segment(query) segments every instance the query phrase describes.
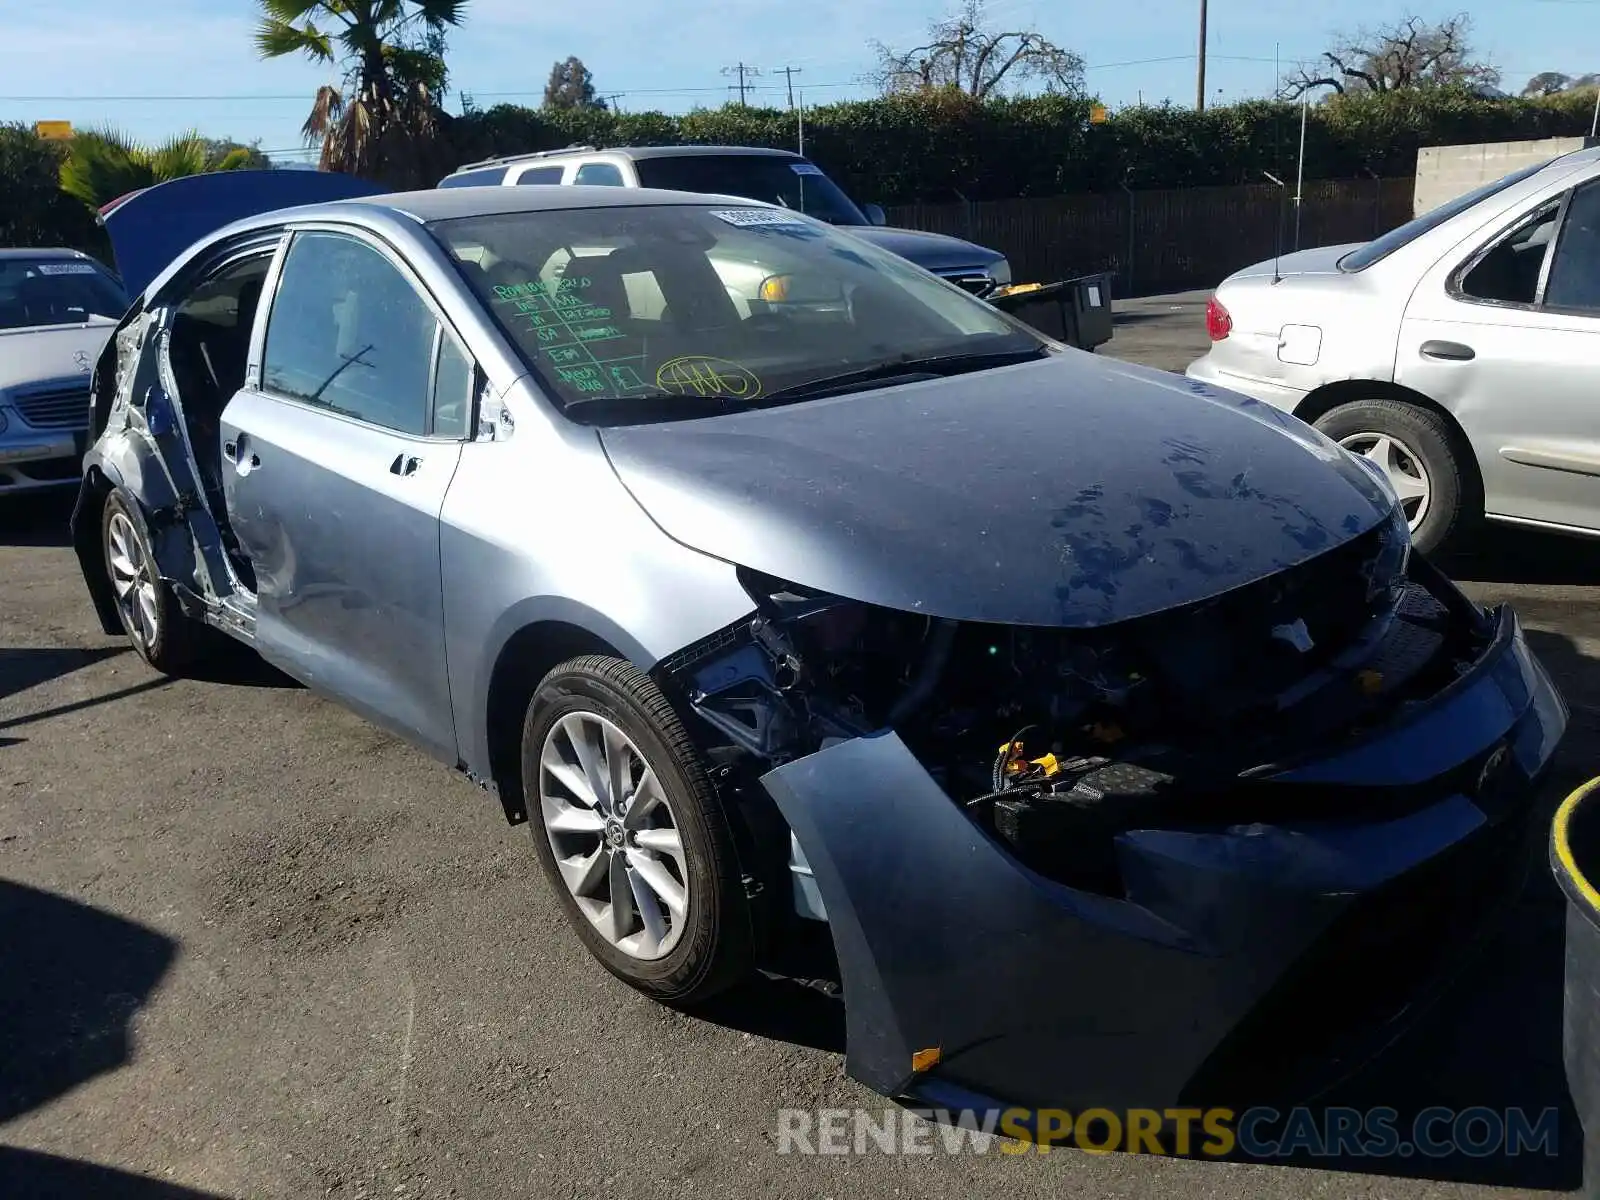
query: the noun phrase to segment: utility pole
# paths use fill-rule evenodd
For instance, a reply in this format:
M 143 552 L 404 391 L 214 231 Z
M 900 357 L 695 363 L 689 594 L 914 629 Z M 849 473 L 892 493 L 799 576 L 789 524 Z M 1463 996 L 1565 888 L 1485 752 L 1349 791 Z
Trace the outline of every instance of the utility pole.
M 727 76 L 737 76 L 737 87 L 739 95 L 739 104 L 744 107 L 747 103 L 747 79 L 753 78 L 761 74 L 756 68 L 748 66 L 740 61 L 736 66 L 723 68 L 721 73 Z
M 1200 0 L 1196 105 L 1197 111 L 1204 111 L 1206 102 L 1207 17 L 1207 0 Z
M 788 96 L 788 107 L 792 112 L 795 108 L 795 99 L 793 79 L 793 75 L 803 73 L 803 69 L 789 66 L 781 67 L 781 72 L 785 77 Z

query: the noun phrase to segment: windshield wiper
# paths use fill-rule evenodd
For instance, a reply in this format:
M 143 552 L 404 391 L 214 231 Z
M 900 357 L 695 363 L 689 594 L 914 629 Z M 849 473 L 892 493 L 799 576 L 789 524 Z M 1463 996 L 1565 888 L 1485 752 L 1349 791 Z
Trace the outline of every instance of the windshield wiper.
M 909 354 L 861 368 L 804 382 L 769 393 L 762 397 L 763 402 L 779 402 L 815 398 L 878 386 L 889 386 L 897 382 L 909 382 L 1001 367 L 1048 357 L 1049 351 L 1043 347 L 1030 347 L 1024 350 L 998 351 L 940 355 L 922 357 Z

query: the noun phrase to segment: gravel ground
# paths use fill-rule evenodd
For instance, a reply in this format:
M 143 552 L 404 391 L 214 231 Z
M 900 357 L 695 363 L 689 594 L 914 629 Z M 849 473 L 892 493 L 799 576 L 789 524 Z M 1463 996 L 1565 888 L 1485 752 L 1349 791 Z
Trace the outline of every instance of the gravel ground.
M 1427 1023 L 1338 1099 L 1355 1104 L 1563 1107 L 1559 1156 L 1267 1165 L 1083 1154 L 817 1158 L 776 1153 L 778 1109 L 885 1105 L 842 1075 L 842 1015 L 833 1000 L 794 984 L 754 984 L 705 1018 L 680 1015 L 639 998 L 591 963 L 564 926 L 521 829 L 508 829 L 493 802 L 417 752 L 242 657 L 208 680 L 163 681 L 97 627 L 62 530 L 67 505 L 29 500 L 0 517 L 0 1197 L 500 1197 L 1169 1196 L 1190 1199 L 1367 1195 L 1402 1198 L 1571 1189 L 1577 1185 L 1576 1134 L 1560 1071 L 1561 908 L 1539 870 L 1509 932 Z M 1591 545 L 1500 537 L 1457 571 L 1480 598 L 1514 600 L 1574 709 L 1574 725 L 1546 802 L 1591 771 L 1600 691 L 1600 559 Z M 1179 368 L 1203 348 L 1200 295 L 1130 302 L 1108 353 Z

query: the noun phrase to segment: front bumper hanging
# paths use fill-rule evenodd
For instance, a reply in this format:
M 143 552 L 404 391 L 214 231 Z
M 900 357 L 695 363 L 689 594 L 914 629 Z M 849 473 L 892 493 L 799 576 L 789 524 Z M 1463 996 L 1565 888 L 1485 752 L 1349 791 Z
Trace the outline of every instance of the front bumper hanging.
M 847 1070 L 880 1093 L 966 1107 L 1152 1107 L 1304 1093 L 1310 1069 L 1350 1064 L 1356 1049 L 1403 1019 L 1491 908 L 1519 879 L 1533 787 L 1566 728 L 1566 706 L 1527 648 L 1514 614 L 1500 609 L 1491 646 L 1471 669 L 1430 703 L 1331 755 L 1271 777 L 1282 782 L 1357 788 L 1472 776 L 1477 781 L 1392 818 L 1130 830 L 1117 838 L 1126 898 L 1094 894 L 1055 883 L 1023 865 L 952 802 L 893 731 L 843 741 L 761 776 L 809 861 L 833 931 L 847 1007 Z

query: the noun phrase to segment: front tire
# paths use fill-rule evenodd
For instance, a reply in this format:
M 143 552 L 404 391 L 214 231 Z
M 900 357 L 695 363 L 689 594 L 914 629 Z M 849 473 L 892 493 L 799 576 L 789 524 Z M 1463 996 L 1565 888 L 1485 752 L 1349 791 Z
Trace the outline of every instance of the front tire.
M 521 751 L 522 777 L 536 852 L 566 915 L 589 951 L 620 980 L 660 1001 L 686 1006 L 702 1002 L 747 976 L 754 967 L 751 922 L 731 831 L 698 753 L 674 710 L 654 682 L 624 659 L 586 655 L 559 665 L 538 685 L 525 718 Z
M 1439 413 L 1418 405 L 1389 400 L 1365 400 L 1337 406 L 1315 422 L 1316 428 L 1351 452 L 1367 457 L 1382 467 L 1399 494 L 1411 525 L 1413 544 L 1425 555 L 1443 554 L 1460 547 L 1482 516 L 1482 503 L 1470 450 L 1463 446 L 1451 424 Z
M 108 494 L 102 514 L 102 538 L 103 558 L 120 622 L 133 648 L 151 666 L 164 674 L 179 675 L 193 662 L 204 628 L 185 614 L 168 584 L 160 577 L 142 511 L 137 502 L 119 488 Z

